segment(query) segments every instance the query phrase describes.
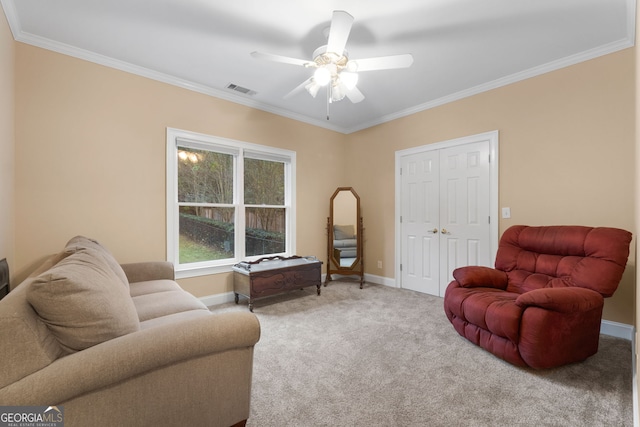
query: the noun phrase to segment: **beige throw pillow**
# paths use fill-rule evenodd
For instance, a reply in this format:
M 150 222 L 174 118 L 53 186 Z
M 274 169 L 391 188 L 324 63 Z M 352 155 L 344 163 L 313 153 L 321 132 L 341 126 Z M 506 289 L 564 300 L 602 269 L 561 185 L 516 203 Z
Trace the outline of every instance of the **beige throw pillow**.
M 140 329 L 138 316 L 127 288 L 119 286 L 120 280 L 100 254 L 92 249 L 84 249 L 71 254 L 47 271 L 36 277 L 27 290 L 27 299 L 58 341 L 66 353 L 72 353 Z
M 129 290 L 129 282 L 124 271 L 110 251 L 95 240 L 82 236 L 76 236 L 67 243 L 65 248 L 65 252 L 76 252 L 85 249 L 94 249 L 103 257 L 107 264 L 114 272 L 127 288 Z

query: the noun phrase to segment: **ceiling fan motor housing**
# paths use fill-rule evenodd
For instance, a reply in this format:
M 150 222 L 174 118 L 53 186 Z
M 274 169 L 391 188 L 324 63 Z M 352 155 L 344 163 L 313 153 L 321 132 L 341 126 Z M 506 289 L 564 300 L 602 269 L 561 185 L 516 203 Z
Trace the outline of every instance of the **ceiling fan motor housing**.
M 327 52 L 327 44 L 316 49 L 313 53 L 314 62 L 319 66 L 330 64 L 332 63 L 337 65 L 338 67 L 343 68 L 347 66 L 348 60 L 348 53 L 345 49 L 341 55 L 335 52 Z

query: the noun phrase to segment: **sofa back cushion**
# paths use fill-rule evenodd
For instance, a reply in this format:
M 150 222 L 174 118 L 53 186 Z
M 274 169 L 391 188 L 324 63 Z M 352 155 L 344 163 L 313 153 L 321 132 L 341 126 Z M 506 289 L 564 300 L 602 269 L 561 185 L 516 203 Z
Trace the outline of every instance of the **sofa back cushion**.
M 354 225 L 334 225 L 334 239 L 338 240 L 349 239 L 355 239 L 356 237 L 355 229 Z
M 574 226 L 543 226 L 539 227 L 513 226 L 506 230 L 501 239 L 495 263 L 497 269 L 507 272 L 508 278 L 507 291 L 521 293 L 540 288 L 576 286 L 591 289 L 606 297 L 611 296 L 617 288 L 625 268 L 629 253 L 629 247 L 632 236 L 628 231 L 615 228 Z
M 70 254 L 48 270 L 33 279 L 26 291 L 27 300 L 57 340 L 65 354 L 81 350 L 111 339 L 139 330 L 139 320 L 127 287 L 123 286 L 121 278 L 114 272 L 101 251 L 89 248 L 84 248 Z

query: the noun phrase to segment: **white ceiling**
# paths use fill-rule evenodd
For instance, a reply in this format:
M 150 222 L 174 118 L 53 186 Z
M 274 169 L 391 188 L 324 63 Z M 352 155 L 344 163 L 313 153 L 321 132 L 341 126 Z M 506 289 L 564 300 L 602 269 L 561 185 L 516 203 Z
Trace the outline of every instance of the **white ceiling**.
M 632 46 L 635 32 L 635 0 L 346 0 L 315 1 L 273 0 L 0 0 L 16 40 L 96 62 L 337 131 L 349 133 L 464 97 Z M 356 18 L 346 47 L 351 59 L 409 53 L 415 58 L 411 68 L 360 73 L 358 87 L 367 99 L 355 105 L 347 99 L 331 104 L 328 122 L 326 99 L 319 95 L 314 99 L 305 90 L 288 99 L 282 97 L 312 75 L 312 70 L 297 66 L 258 60 L 249 56 L 253 50 L 310 60 L 314 50 L 327 42 L 322 30 L 329 26 L 333 10 L 345 10 Z M 245 95 L 226 89 L 229 82 L 255 91 L 255 95 Z

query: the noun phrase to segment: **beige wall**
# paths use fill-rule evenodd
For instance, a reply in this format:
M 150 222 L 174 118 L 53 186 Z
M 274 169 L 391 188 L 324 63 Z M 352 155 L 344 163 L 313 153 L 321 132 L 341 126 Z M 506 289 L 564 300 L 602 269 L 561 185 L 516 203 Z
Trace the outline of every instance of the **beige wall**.
M 6 258 L 9 263 L 11 276 L 13 276 L 14 266 L 14 64 L 14 50 L 15 44 L 4 14 L 0 12 L 0 201 L 0 259 Z
M 515 224 L 543 225 L 568 224 L 618 227 L 634 231 L 635 105 L 634 48 L 626 50 L 484 93 L 359 132 L 349 137 L 350 157 L 361 159 L 351 171 L 351 183 L 361 196 L 366 240 L 365 255 L 369 273 L 387 277 L 394 276 L 394 153 L 399 150 L 494 130 L 499 130 L 499 203 L 511 208 L 512 219 L 500 219 L 500 232 Z M 635 289 L 635 251 L 630 255 L 629 266 L 617 293 L 606 301 L 604 319 L 633 324 Z M 383 260 L 383 269 L 377 269 L 377 260 Z
M 638 55 L 636 48 L 635 69 L 635 130 L 635 142 L 636 146 L 635 157 L 635 164 L 636 166 L 634 179 L 635 187 L 635 224 L 634 231 L 636 235 L 640 230 L 640 166 L 640 129 L 638 125 L 640 122 L 640 86 L 638 82 L 640 78 L 640 55 Z M 640 377 L 637 376 L 638 368 L 638 347 L 640 344 L 638 341 L 638 331 L 640 315 L 640 294 L 636 289 L 635 298 L 634 326 L 635 328 L 635 347 L 633 350 L 633 371 L 636 375 L 636 390 L 640 388 Z M 636 36 L 635 45 L 638 46 L 640 42 L 640 32 L 636 31 Z M 636 8 L 636 26 L 640 19 L 640 9 Z M 640 407 L 640 394 L 636 394 L 638 401 L 634 402 L 635 408 Z M 640 421 L 637 418 L 637 409 L 634 412 L 634 426 Z M 640 279 L 640 271 L 636 270 L 636 285 Z M 636 251 L 636 265 L 638 255 Z
M 123 262 L 165 258 L 165 128 L 174 127 L 297 151 L 297 254 L 325 256 L 326 248 L 326 220 L 329 198 L 336 186 L 353 186 L 361 197 L 365 226 L 367 273 L 393 279 L 394 249 L 394 152 L 403 149 L 493 130 L 500 130 L 500 205 L 512 208 L 512 219 L 500 221 L 500 231 L 515 223 L 608 225 L 634 230 L 634 49 L 629 49 L 452 103 L 350 135 L 344 135 L 48 51 L 16 43 L 16 207 L 16 268 L 23 275 L 47 254 L 57 251 L 74 234 L 85 234 L 101 240 Z M 604 319 L 632 324 L 634 311 L 635 251 L 617 295 L 606 302 Z M 182 285 L 199 297 L 231 290 L 230 274 L 181 280 Z M 359 158 L 346 169 L 340 159 Z M 383 269 L 378 269 L 376 260 L 383 261 Z
M 344 150 L 345 136 L 340 134 L 197 93 L 23 44 L 17 42 L 16 157 L 16 207 L 20 214 L 16 220 L 16 270 L 23 276 L 47 255 L 59 251 L 70 237 L 81 234 L 96 238 L 109 248 L 121 262 L 166 259 L 165 190 L 166 127 L 171 127 L 297 151 L 297 254 L 322 256 L 326 251 L 326 220 L 329 198 L 341 180 L 341 171 L 328 168 Z M 233 290 L 229 273 L 183 280 L 182 285 L 197 296 L 204 296 Z

